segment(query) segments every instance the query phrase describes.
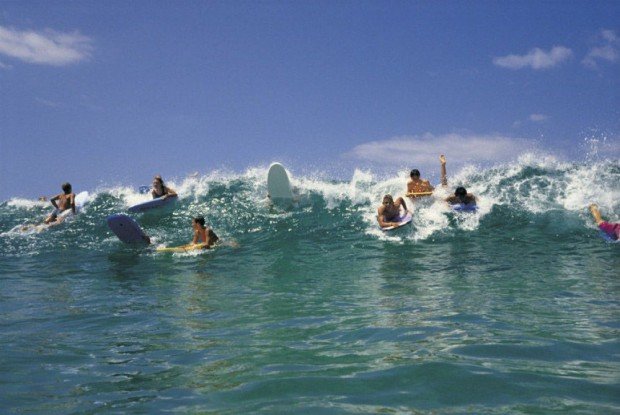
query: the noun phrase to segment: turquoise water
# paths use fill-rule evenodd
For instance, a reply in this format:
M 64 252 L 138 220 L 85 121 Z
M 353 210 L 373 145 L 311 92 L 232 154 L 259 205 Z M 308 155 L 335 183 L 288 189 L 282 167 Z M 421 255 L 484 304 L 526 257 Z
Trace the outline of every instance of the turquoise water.
M 299 206 L 289 211 L 266 204 L 266 169 L 255 169 L 239 175 L 214 175 L 171 181 L 181 196 L 175 210 L 135 217 L 157 244 L 176 245 L 191 240 L 191 216 L 203 213 L 226 244 L 208 252 L 185 254 L 157 254 L 151 249 L 125 246 L 108 230 L 104 218 L 142 200 L 136 189 L 122 187 L 90 189 L 90 201 L 73 221 L 39 233 L 23 234 L 16 227 L 45 217 L 48 204 L 15 198 L 0 204 L 0 407 L 3 414 L 301 413 L 324 414 L 426 413 L 437 414 L 604 414 L 620 412 L 620 244 L 605 243 L 599 236 L 586 207 L 596 201 L 607 219 L 619 221 L 620 167 L 619 162 L 561 163 L 531 156 L 514 163 L 481 170 L 468 167 L 451 179 L 451 185 L 463 183 L 481 198 L 479 213 L 451 213 L 438 198 L 416 204 L 413 225 L 386 235 L 377 229 L 373 219 L 382 193 L 402 194 L 405 177 L 376 178 L 370 172 L 356 171 L 349 182 L 292 176 L 302 196 Z

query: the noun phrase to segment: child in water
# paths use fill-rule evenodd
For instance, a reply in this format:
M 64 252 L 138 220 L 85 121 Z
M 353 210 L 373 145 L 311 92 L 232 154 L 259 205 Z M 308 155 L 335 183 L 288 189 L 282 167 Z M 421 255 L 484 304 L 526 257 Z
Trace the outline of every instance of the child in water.
M 192 224 L 194 231 L 194 235 L 193 239 L 191 243 L 196 244 L 202 243 L 206 244 L 206 248 L 211 248 L 219 239 L 219 238 L 212 229 L 205 227 L 205 218 L 201 216 L 193 218 Z
M 620 237 L 620 223 L 611 223 L 603 220 L 597 205 L 592 203 L 589 207 L 591 213 L 594 219 L 600 230 L 607 234 L 614 240 L 618 240 Z
M 71 183 L 64 183 L 62 186 L 63 193 L 57 195 L 51 198 L 50 202 L 54 206 L 55 210 L 45 219 L 45 224 L 49 224 L 55 222 L 61 222 L 63 218 L 59 218 L 59 215 L 63 212 L 71 208 L 74 215 L 76 212 L 75 199 L 75 195 L 72 191 Z

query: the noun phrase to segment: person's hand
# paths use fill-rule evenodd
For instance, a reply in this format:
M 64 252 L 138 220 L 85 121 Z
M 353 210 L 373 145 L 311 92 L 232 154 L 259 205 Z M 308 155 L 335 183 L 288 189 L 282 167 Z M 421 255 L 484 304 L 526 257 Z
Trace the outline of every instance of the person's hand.
M 446 164 L 446 160 L 445 155 L 441 154 L 439 158 L 442 165 L 445 165 Z

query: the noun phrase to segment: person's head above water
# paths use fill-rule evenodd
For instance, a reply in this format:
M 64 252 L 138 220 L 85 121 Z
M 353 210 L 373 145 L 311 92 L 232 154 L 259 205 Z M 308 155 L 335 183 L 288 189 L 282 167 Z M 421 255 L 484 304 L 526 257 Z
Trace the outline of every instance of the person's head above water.
M 163 187 L 164 185 L 164 183 L 162 177 L 160 175 L 156 175 L 153 179 L 153 186 L 158 185 Z
M 390 205 L 394 204 L 393 198 L 390 194 L 386 194 L 383 198 L 383 200 L 382 204 L 385 205 Z
M 460 186 L 458 187 L 457 187 L 454 193 L 458 198 L 462 199 L 467 195 L 467 191 L 465 187 Z
M 65 194 L 70 194 L 72 190 L 72 187 L 70 183 L 66 182 L 67 183 L 63 183 L 61 187 Z
M 205 227 L 205 221 L 204 217 L 201 216 L 193 218 L 193 222 L 199 225 L 203 228 Z
M 410 173 L 410 177 L 413 179 L 414 178 L 420 178 L 420 173 L 418 169 L 412 169 Z

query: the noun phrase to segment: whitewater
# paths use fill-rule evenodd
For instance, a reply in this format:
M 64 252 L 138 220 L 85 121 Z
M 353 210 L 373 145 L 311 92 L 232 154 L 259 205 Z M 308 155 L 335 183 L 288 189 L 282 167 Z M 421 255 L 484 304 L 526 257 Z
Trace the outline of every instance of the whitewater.
M 49 202 L 12 198 L 0 204 L 0 410 L 6 414 L 161 413 L 290 413 L 575 414 L 620 412 L 620 245 L 602 240 L 587 207 L 596 202 L 606 220 L 620 223 L 620 161 L 614 160 L 560 161 L 545 155 L 524 154 L 515 161 L 488 167 L 468 166 L 450 175 L 448 188 L 438 188 L 433 196 L 413 203 L 413 224 L 388 233 L 379 230 L 375 218 L 383 194 L 404 195 L 407 171 L 385 177 L 366 170 L 355 170 L 347 181 L 297 175 L 294 166 L 287 166 L 301 199 L 293 209 L 271 206 L 266 196 L 267 167 L 255 167 L 243 173 L 214 172 L 166 181 L 180 196 L 174 209 L 132 215 L 157 246 L 185 244 L 192 239 L 191 218 L 202 215 L 225 243 L 213 250 L 162 255 L 150 247 L 123 245 L 107 227 L 105 218 L 147 198 L 134 185 L 88 188 L 89 200 L 74 219 L 41 232 L 20 232 L 21 226 L 40 222 L 50 211 Z M 459 184 L 479 198 L 476 213 L 452 212 L 443 200 Z

